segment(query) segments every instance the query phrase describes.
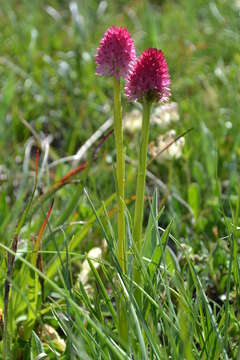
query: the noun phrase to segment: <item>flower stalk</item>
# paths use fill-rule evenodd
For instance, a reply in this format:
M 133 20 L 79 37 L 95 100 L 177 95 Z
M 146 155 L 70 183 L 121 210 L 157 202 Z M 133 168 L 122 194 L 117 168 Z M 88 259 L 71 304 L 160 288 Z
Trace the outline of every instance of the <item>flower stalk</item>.
M 114 90 L 114 131 L 115 135 L 116 157 L 116 166 L 117 188 L 117 193 L 118 209 L 117 213 L 118 235 L 118 239 L 117 250 L 119 263 L 123 272 L 126 273 L 126 257 L 125 234 L 125 227 L 124 204 L 124 194 L 125 172 L 124 150 L 123 147 L 123 135 L 122 116 L 121 103 L 120 84 L 120 80 L 113 76 Z
M 143 219 L 144 205 L 145 183 L 146 175 L 147 157 L 148 141 L 149 137 L 150 117 L 151 108 L 152 102 L 145 97 L 144 96 L 143 105 L 143 114 L 141 135 L 140 144 L 140 148 L 138 164 L 138 172 L 137 181 L 136 198 L 134 218 L 133 238 L 139 255 L 141 256 L 142 244 L 142 233 Z M 134 278 L 135 282 L 139 285 L 141 284 L 141 272 L 135 265 Z M 136 292 L 136 299 L 140 305 L 141 299 L 141 294 L 138 289 Z
M 124 197 L 125 171 L 125 164 L 123 142 L 123 133 L 122 116 L 121 101 L 120 84 L 120 80 L 113 76 L 114 98 L 114 130 L 115 136 L 116 158 L 116 167 L 117 189 L 117 231 L 118 235 L 117 248 L 117 254 L 118 260 L 122 270 L 123 274 L 126 274 L 126 247 L 125 232 Z M 118 308 L 119 320 L 119 330 L 122 341 L 127 345 L 128 341 L 128 325 L 126 315 L 126 307 L 122 295 L 119 300 Z
M 116 166 L 117 200 L 117 236 L 118 240 L 117 245 L 117 256 L 123 274 L 126 274 L 126 247 L 125 238 L 124 193 L 125 171 L 125 167 L 123 141 L 122 110 L 121 107 L 120 78 L 126 78 L 130 69 L 130 65 L 136 58 L 136 54 L 135 47 L 130 35 L 126 29 L 122 27 L 116 27 L 112 26 L 106 31 L 98 49 L 97 48 L 96 61 L 97 66 L 96 73 L 101 76 L 113 77 L 114 99 L 114 126 L 116 153 Z M 119 330 L 122 341 L 127 345 L 128 343 L 128 323 L 126 315 L 126 308 L 123 296 L 120 296 L 118 305 L 119 323 Z
M 155 48 L 149 48 L 144 51 L 134 64 L 129 72 L 126 82 L 125 89 L 125 93 L 128 99 L 132 101 L 140 101 L 143 105 L 143 115 L 139 157 L 137 183 L 136 198 L 134 220 L 133 239 L 139 256 L 141 257 L 142 247 L 142 231 L 143 223 L 144 201 L 145 185 L 147 161 L 147 155 L 149 132 L 151 104 L 155 102 L 166 102 L 170 95 L 170 80 L 167 62 L 162 51 Z M 135 261 L 134 274 L 134 279 L 137 284 L 141 286 L 141 269 L 138 269 Z M 141 306 L 141 291 L 137 288 L 135 292 L 135 296 L 139 306 Z

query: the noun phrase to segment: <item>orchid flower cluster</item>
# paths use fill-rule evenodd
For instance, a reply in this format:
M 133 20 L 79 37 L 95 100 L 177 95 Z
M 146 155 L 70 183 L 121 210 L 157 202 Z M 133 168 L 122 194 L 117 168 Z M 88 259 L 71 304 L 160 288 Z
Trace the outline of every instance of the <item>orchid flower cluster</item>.
M 123 129 L 121 104 L 120 81 L 121 78 L 125 79 L 125 95 L 129 101 L 137 101 L 141 103 L 143 108 L 142 123 L 138 168 L 133 234 L 133 240 L 137 250 L 141 255 L 142 241 L 142 231 L 146 170 L 151 107 L 153 103 L 160 102 L 165 103 L 170 96 L 170 79 L 167 62 L 162 51 L 155 48 L 146 49 L 137 59 L 134 43 L 129 33 L 125 28 L 119 27 L 110 27 L 106 32 L 101 42 L 96 54 L 97 74 L 101 76 L 113 77 L 114 97 L 114 127 L 116 150 L 116 170 L 117 184 L 118 206 L 118 260 L 124 274 L 126 271 L 126 251 L 125 228 L 125 220 L 124 211 L 125 205 L 124 198 L 125 166 L 123 142 Z M 134 279 L 139 285 L 141 281 L 140 272 L 135 269 Z
M 121 27 L 109 27 L 100 43 L 100 47 L 98 48 L 96 57 L 97 69 L 96 71 L 98 75 L 110 77 L 115 77 L 120 80 L 120 77 L 126 78 L 125 93 L 129 100 L 143 101 L 146 97 L 148 100 L 166 102 L 170 95 L 170 79 L 167 62 L 162 51 L 154 48 L 150 48 L 145 50 L 137 60 L 134 43 L 130 35 L 126 29 Z

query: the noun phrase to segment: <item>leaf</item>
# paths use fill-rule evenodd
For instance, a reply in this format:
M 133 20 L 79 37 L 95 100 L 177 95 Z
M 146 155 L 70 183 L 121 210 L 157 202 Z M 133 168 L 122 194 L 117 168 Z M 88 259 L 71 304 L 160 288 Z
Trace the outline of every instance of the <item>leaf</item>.
M 161 263 L 162 258 L 165 251 L 170 231 L 171 226 L 171 222 L 165 230 L 161 238 L 161 240 L 160 244 L 156 247 L 152 257 L 151 262 L 149 265 L 149 271 L 151 280 L 153 280 L 155 274 Z
M 192 333 L 193 329 L 192 328 L 191 319 L 189 314 L 189 310 L 185 304 L 183 298 L 180 298 L 178 315 L 180 330 L 180 334 L 183 345 L 184 353 L 186 360 L 193 360 L 194 358 L 192 352 L 193 347 L 192 344 L 193 339 L 192 338 Z
M 156 246 L 158 242 L 157 238 L 158 238 L 157 230 L 155 224 L 159 218 L 161 214 L 161 212 L 158 216 L 158 194 L 157 189 L 155 189 L 152 200 L 152 204 L 150 204 L 150 211 L 147 228 L 146 230 L 144 242 L 142 251 L 142 255 L 150 259 Z
M 117 324 L 117 316 L 113 306 L 111 300 L 108 295 L 107 291 L 96 269 L 96 267 L 88 257 L 87 259 L 88 263 L 94 276 L 100 290 L 105 300 L 105 302 L 112 316 L 114 322 Z
M 31 344 L 31 360 L 37 360 L 43 359 L 47 357 L 47 355 L 44 351 L 42 342 L 41 341 L 37 334 L 36 335 L 35 331 L 32 331 Z
M 196 183 L 191 183 L 188 189 L 188 202 L 191 207 L 193 211 L 195 220 L 198 218 L 200 210 L 200 197 L 201 199 L 200 192 L 200 188 L 198 184 Z

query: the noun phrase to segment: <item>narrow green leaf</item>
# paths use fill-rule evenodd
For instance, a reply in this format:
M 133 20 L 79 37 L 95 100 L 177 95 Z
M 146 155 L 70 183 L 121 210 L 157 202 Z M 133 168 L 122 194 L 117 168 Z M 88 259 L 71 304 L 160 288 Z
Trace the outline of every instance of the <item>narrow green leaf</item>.
M 188 190 L 188 202 L 191 207 L 193 211 L 195 220 L 197 219 L 200 211 L 200 188 L 198 184 L 197 183 L 193 183 L 189 185 Z
M 160 244 L 158 245 L 154 251 L 151 261 L 152 262 L 148 265 L 151 281 L 160 265 L 162 257 L 164 253 L 167 243 L 171 226 L 171 223 L 170 223 L 165 230 L 161 238 Z
M 47 356 L 48 355 L 44 352 L 43 345 L 40 339 L 34 330 L 33 332 L 32 330 L 31 345 L 31 360 L 36 360 L 36 359 L 40 360 L 41 359 L 45 359 Z
M 107 306 L 113 318 L 113 320 L 116 326 L 117 326 L 117 316 L 111 301 L 108 295 L 104 285 L 97 271 L 93 265 L 91 260 L 89 259 L 91 258 L 87 258 L 89 265 L 94 276 L 105 300 Z

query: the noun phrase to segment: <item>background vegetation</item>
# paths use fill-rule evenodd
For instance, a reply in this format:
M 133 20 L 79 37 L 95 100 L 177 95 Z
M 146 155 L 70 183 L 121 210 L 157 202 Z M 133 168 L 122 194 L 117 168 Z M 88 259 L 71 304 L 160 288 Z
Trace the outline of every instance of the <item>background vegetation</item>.
M 90 167 L 70 178 L 67 185 L 57 182 L 80 164 L 72 161 L 52 163 L 66 156 L 74 155 L 82 145 L 112 114 L 112 81 L 96 76 L 94 58 L 98 44 L 106 29 L 112 25 L 127 27 L 135 41 L 138 55 L 147 47 L 157 47 L 163 50 L 168 61 L 171 78 L 172 101 L 178 102 L 180 120 L 168 126 L 178 135 L 190 128 L 194 129 L 186 135 L 182 157 L 161 163 L 154 161 L 148 168 L 155 177 L 147 180 L 147 194 L 153 198 L 152 206 L 146 199 L 145 226 L 149 217 L 156 220 L 154 188 L 159 190 L 159 210 L 163 209 L 158 224 L 163 230 L 171 223 L 168 253 L 164 253 L 163 270 L 156 280 L 157 286 L 150 291 L 146 280 L 145 288 L 151 297 L 143 313 L 130 301 L 136 311 L 140 329 L 136 322 L 131 331 L 131 347 L 136 359 L 149 358 L 199 359 L 240 358 L 239 299 L 239 265 L 238 254 L 239 232 L 239 167 L 240 145 L 239 129 L 240 97 L 240 4 L 236 1 L 220 0 L 118 1 L 8 0 L 0 3 L 0 241 L 2 245 L 0 256 L 0 309 L 3 309 L 4 289 L 7 267 L 7 251 L 3 246 L 11 247 L 16 226 L 27 205 L 34 185 L 36 140 L 41 144 L 38 173 L 39 179 L 33 202 L 19 234 L 19 253 L 15 262 L 9 308 L 9 340 L 15 359 L 35 359 L 37 355 L 46 353 L 49 358 L 111 359 L 124 358 L 124 344 L 121 351 L 116 345 L 119 341 L 113 319 L 116 314 L 107 301 L 109 296 L 113 303 L 119 289 L 112 279 L 110 264 L 115 267 L 111 251 L 111 242 L 106 246 L 102 239 L 112 235 L 106 214 L 101 218 L 108 235 L 104 234 L 95 216 L 89 197 L 101 216 L 104 212 L 101 202 L 106 202 L 109 218 L 115 232 L 115 214 L 113 164 L 115 156 L 113 137 L 109 136 L 97 151 L 97 160 L 91 161 L 96 144 L 86 153 L 81 161 L 90 161 Z M 55 203 L 44 235 L 40 235 L 43 260 L 43 272 L 46 276 L 43 299 L 36 301 L 39 286 L 34 283 L 33 271 L 22 259 L 36 266 L 32 257 L 32 249 L 53 197 Z M 99 272 L 92 272 L 87 281 L 90 290 L 87 295 L 79 280 L 84 254 L 94 247 L 99 247 L 104 254 Z M 136 168 L 128 162 L 126 185 L 130 217 L 134 206 Z M 138 133 L 125 133 L 126 154 L 136 160 L 138 148 Z M 155 125 L 151 129 L 151 141 L 167 130 Z M 147 275 L 150 283 L 158 270 L 151 267 Z M 125 114 L 134 107 L 124 99 L 123 104 Z M 166 185 L 166 190 L 158 186 L 159 179 Z M 169 323 L 163 315 L 165 310 L 169 318 Z M 86 320 L 85 311 L 93 323 Z M 142 321 L 147 313 L 147 322 Z

